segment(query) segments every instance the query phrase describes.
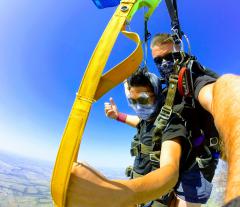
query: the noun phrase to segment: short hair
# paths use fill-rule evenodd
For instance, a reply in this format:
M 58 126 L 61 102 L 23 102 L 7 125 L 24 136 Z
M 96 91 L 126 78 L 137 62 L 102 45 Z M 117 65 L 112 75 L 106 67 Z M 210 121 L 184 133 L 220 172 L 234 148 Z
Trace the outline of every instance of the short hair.
M 155 46 L 156 45 L 162 44 L 166 44 L 170 43 L 175 44 L 174 40 L 171 34 L 166 33 L 162 33 L 160 34 L 156 34 L 153 38 L 151 42 L 150 48 L 151 46 L 151 48 Z M 179 44 L 175 45 L 175 46 L 179 47 L 180 50 L 180 45 L 181 44 Z
M 147 72 L 147 68 L 140 68 L 130 76 L 127 81 L 129 89 L 132 87 L 139 87 L 143 86 L 147 87 L 146 86 L 150 87 L 151 91 L 154 92 L 154 89 L 150 80 L 150 78 Z

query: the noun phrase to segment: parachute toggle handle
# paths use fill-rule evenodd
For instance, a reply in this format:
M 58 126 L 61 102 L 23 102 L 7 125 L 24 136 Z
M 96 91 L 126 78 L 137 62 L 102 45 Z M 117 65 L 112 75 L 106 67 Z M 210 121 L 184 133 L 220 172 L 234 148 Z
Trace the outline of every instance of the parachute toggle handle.
M 129 14 L 127 18 L 128 21 L 131 21 L 132 18 L 136 12 L 136 11 L 145 6 L 148 7 L 148 12 L 145 13 L 145 19 L 149 19 L 152 14 L 161 1 L 162 0 L 138 0 L 134 5 L 132 10 Z M 131 2 L 134 0 L 123 0 L 120 2 Z

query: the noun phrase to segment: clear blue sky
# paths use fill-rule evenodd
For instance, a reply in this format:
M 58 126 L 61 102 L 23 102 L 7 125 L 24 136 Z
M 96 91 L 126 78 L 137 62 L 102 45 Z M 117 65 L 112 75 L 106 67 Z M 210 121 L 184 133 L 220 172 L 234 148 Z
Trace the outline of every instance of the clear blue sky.
M 93 50 L 112 15 L 115 8 L 100 10 L 89 0 L 58 1 L 50 0 L 0 0 L 0 7 L 0 144 L 0 150 L 5 150 L 31 157 L 49 160 L 54 160 L 69 113 L 82 77 Z M 209 67 L 221 74 L 230 72 L 240 74 L 240 57 L 239 48 L 240 26 L 239 1 L 221 1 L 213 0 L 189 1 L 178 1 L 180 19 L 183 31 L 188 35 L 191 42 L 192 51 L 204 65 Z M 129 113 L 134 113 L 128 107 L 125 99 L 122 86 L 118 86 L 103 97 L 93 105 L 80 149 L 80 159 L 86 161 L 95 166 L 124 166 L 132 163 L 129 152 L 130 142 L 136 129 L 106 118 L 104 114 L 103 104 L 111 95 L 118 105 L 120 110 Z M 152 34 L 170 31 L 170 20 L 163 1 L 151 18 L 149 24 L 149 29 Z M 117 63 L 129 54 L 134 47 L 121 34 L 108 62 L 106 70 Z M 137 31 L 142 35 L 143 27 L 143 11 L 138 11 L 131 24 L 131 29 Z M 150 56 L 148 60 L 150 71 L 158 73 Z

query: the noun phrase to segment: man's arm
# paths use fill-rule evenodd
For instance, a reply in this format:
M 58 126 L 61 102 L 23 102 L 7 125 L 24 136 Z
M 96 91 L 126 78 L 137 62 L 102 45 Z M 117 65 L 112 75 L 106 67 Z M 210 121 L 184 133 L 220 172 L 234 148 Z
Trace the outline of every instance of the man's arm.
M 212 84 L 208 84 L 205 86 L 199 91 L 198 100 L 202 107 L 213 115 L 212 108 L 213 91 L 214 85 L 216 83 L 210 83 Z
M 181 154 L 181 146 L 177 138 L 173 140 L 168 140 L 163 142 L 161 150 L 160 161 L 160 168 L 142 177 L 128 181 L 126 183 L 133 192 L 135 192 L 133 196 L 134 200 L 133 199 L 134 204 L 138 204 L 150 201 L 155 199 L 169 192 L 176 184 L 178 180 L 179 172 L 179 166 Z M 125 183 L 126 181 L 122 182 Z
M 202 88 L 199 93 L 198 99 L 201 105 L 213 115 L 215 124 L 222 139 L 223 143 L 223 150 L 226 155 L 227 160 L 228 164 L 228 177 L 225 201 L 228 201 L 235 197 L 240 195 L 240 143 L 240 77 L 235 75 L 222 75 L 215 83 L 207 85 Z
M 136 115 L 131 115 L 127 114 L 126 120 L 125 123 L 133 127 L 135 127 L 139 124 L 140 120 L 140 118 Z
M 79 165 L 75 165 L 73 168 L 68 190 L 67 201 L 68 206 L 72 207 L 77 206 L 92 207 L 128 207 L 133 206 L 136 204 L 143 203 L 157 198 L 162 195 L 166 194 L 170 190 L 176 185 L 178 179 L 180 158 L 181 154 L 181 146 L 178 140 L 163 141 L 160 161 L 162 162 L 160 168 L 142 177 L 130 180 L 119 180 L 113 181 L 106 178 L 90 168 Z

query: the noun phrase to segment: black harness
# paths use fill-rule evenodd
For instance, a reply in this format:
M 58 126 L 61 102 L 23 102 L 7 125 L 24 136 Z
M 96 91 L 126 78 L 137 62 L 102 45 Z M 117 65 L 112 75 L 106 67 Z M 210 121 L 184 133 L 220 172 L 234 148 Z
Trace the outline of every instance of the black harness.
M 171 25 L 173 33 L 173 37 L 175 44 L 179 44 L 181 41 L 182 35 L 184 34 L 181 30 L 180 24 L 179 21 L 178 14 L 177 1 L 175 0 L 165 0 L 166 6 L 167 6 L 169 15 L 171 19 Z

